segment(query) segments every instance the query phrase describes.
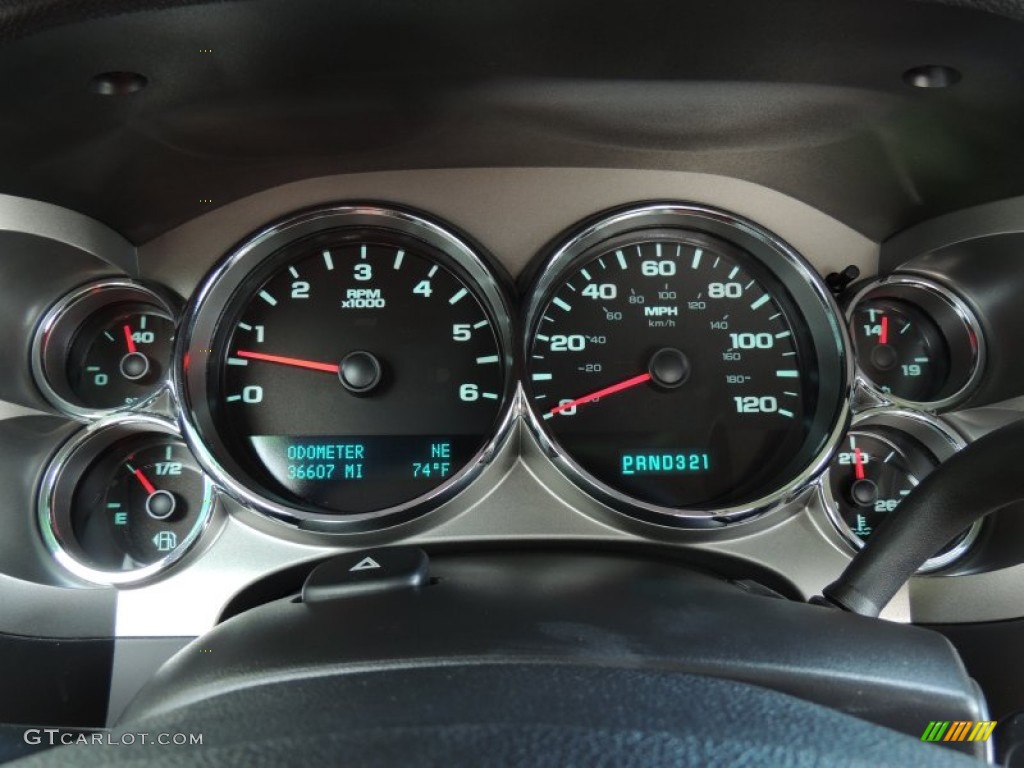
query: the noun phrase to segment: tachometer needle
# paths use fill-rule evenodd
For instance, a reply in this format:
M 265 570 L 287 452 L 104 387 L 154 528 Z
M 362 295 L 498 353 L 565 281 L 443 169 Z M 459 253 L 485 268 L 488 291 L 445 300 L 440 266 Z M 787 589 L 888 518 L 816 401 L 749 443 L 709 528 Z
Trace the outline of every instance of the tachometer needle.
M 860 448 L 855 448 L 854 452 L 855 468 L 855 476 L 857 480 L 861 480 L 865 479 L 865 475 L 864 460 L 862 452 Z
M 883 315 L 881 322 L 881 328 L 879 338 L 879 343 L 883 345 L 887 344 L 888 336 L 888 316 Z
M 549 410 L 551 414 L 557 414 L 561 412 L 592 401 L 639 385 L 651 380 L 652 378 L 651 373 L 645 373 L 604 388 L 584 396 L 561 404 Z
M 241 358 L 245 358 L 301 368 L 326 372 L 337 374 L 341 368 L 339 364 L 324 363 L 289 357 L 266 354 L 241 350 L 237 350 L 234 354 Z
M 133 354 L 137 351 L 134 339 L 129 325 L 125 323 L 123 330 L 127 346 L 128 352 Z
M 126 465 L 126 468 L 138 479 L 149 495 L 155 494 L 157 490 L 144 474 L 141 469 L 134 468 L 130 465 Z

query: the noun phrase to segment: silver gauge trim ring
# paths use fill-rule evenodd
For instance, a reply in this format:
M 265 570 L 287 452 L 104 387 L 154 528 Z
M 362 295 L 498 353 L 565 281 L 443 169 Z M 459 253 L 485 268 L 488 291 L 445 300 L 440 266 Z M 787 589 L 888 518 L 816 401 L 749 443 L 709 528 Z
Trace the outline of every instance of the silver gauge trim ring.
M 657 526 L 708 528 L 753 520 L 790 502 L 813 485 L 830 460 L 849 422 L 854 378 L 852 348 L 842 313 L 822 279 L 796 250 L 767 230 L 749 220 L 722 210 L 692 203 L 657 202 L 636 205 L 610 213 L 587 225 L 561 244 L 546 260 L 532 288 L 525 312 L 523 340 L 523 359 L 529 359 L 528 347 L 543 310 L 544 303 L 571 268 L 595 247 L 615 236 L 659 228 L 705 231 L 748 250 L 748 246 L 736 242 L 737 235 L 764 250 L 752 255 L 772 270 L 776 278 L 786 284 L 785 276 L 775 268 L 789 269 L 795 282 L 808 289 L 815 306 L 799 305 L 804 312 L 816 311 L 827 324 L 832 353 L 836 358 L 835 375 L 841 378 L 836 389 L 840 394 L 827 435 L 819 451 L 798 475 L 774 491 L 751 502 L 715 510 L 694 510 L 666 507 L 638 500 L 611 487 L 594 477 L 569 456 L 548 433 L 532 406 L 524 405 L 526 423 L 545 454 L 568 479 L 589 495 L 617 511 Z M 765 255 L 778 261 L 775 265 L 765 263 Z M 525 391 L 527 386 L 524 378 L 520 387 Z
M 147 286 L 126 278 L 110 278 L 87 283 L 68 293 L 46 311 L 40 320 L 34 332 L 31 349 L 31 370 L 37 386 L 47 401 L 61 413 L 81 421 L 91 421 L 122 413 L 129 413 L 145 409 L 170 387 L 167 376 L 153 389 L 152 393 L 130 405 L 104 409 L 89 408 L 69 400 L 60 394 L 47 371 L 46 359 L 47 343 L 58 326 L 80 302 L 88 301 L 97 303 L 84 317 L 89 317 L 96 309 L 100 309 L 105 305 L 99 300 L 104 293 L 135 293 L 141 302 L 149 303 L 165 314 L 174 323 L 177 317 L 177 311 L 170 297 L 164 296 Z
M 161 574 L 187 554 L 210 526 L 217 504 L 216 490 L 210 479 L 204 475 L 204 500 L 195 526 L 176 548 L 161 559 L 144 567 L 129 571 L 106 571 L 89 565 L 76 558 L 73 553 L 74 547 L 62 534 L 68 518 L 76 478 L 63 477 L 72 461 L 84 450 L 97 455 L 117 441 L 135 434 L 156 432 L 182 440 L 181 433 L 172 421 L 148 414 L 131 414 L 93 422 L 74 434 L 53 456 L 42 478 L 37 497 L 37 520 L 44 545 L 51 556 L 64 570 L 83 580 L 94 584 L 124 586 L 146 582 Z M 73 490 L 65 492 L 69 480 Z
M 890 407 L 880 407 L 861 412 L 853 418 L 849 431 L 870 431 L 872 427 L 884 426 L 902 431 L 916 438 L 909 430 L 900 426 L 900 421 L 909 421 L 911 425 L 930 431 L 937 442 L 924 446 L 930 450 L 939 447 L 947 448 L 946 455 L 935 455 L 940 464 L 968 445 L 962 436 L 940 419 L 922 412 Z M 832 526 L 855 553 L 864 547 L 865 541 L 855 534 L 839 513 L 838 505 L 832 493 L 829 478 L 830 471 L 827 467 L 819 482 L 819 489 L 822 505 Z M 931 573 L 945 568 L 960 559 L 971 549 L 981 530 L 984 521 L 978 521 L 973 524 L 964 538 L 949 551 L 928 559 L 916 573 L 921 574 Z M 887 437 L 875 434 L 874 438 L 891 445 Z
M 203 468 L 212 476 L 223 491 L 244 506 L 278 522 L 320 533 L 355 534 L 378 531 L 418 517 L 448 501 L 472 483 L 495 457 L 509 436 L 516 416 L 514 343 L 511 305 L 492 268 L 468 241 L 447 227 L 410 211 L 369 204 L 345 204 L 304 211 L 271 225 L 247 238 L 207 275 L 186 308 L 176 342 L 171 381 L 172 392 L 180 407 L 180 426 L 184 438 Z M 286 244 L 319 232 L 350 227 L 378 228 L 417 238 L 441 252 L 469 277 L 493 323 L 505 366 L 506 375 L 494 431 L 481 449 L 453 477 L 424 495 L 392 507 L 361 514 L 328 514 L 283 504 L 243 481 L 245 474 L 240 468 L 231 469 L 231 457 L 219 438 L 210 412 L 205 365 L 185 366 L 188 359 L 205 360 L 199 350 L 213 338 L 231 296 L 255 268 Z
M 984 371 L 986 356 L 985 338 L 979 320 L 966 302 L 946 287 L 934 281 L 919 276 L 894 274 L 886 277 L 873 280 L 860 289 L 850 301 L 844 314 L 847 324 L 851 323 L 858 304 L 879 288 L 902 287 L 920 290 L 942 301 L 962 324 L 971 338 L 976 342 L 972 348 L 973 354 L 970 372 L 963 386 L 948 396 L 934 401 L 914 401 L 883 392 L 863 373 L 855 358 L 857 385 L 869 394 L 879 403 L 914 408 L 925 408 L 931 411 L 947 410 L 964 402 L 979 384 Z

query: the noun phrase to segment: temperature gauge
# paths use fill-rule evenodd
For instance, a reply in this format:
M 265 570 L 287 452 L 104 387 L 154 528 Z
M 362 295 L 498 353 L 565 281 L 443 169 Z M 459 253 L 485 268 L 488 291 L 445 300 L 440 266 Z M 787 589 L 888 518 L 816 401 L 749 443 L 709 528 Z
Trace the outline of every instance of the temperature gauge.
M 891 277 L 871 284 L 855 297 L 847 313 L 861 381 L 884 401 L 900 404 L 924 406 L 936 411 L 963 402 L 977 383 L 983 368 L 983 345 L 979 324 L 970 309 L 957 297 L 940 285 L 915 277 Z
M 201 472 L 186 447 L 172 432 L 173 428 L 159 420 L 139 416 L 139 421 L 103 424 L 84 431 L 58 454 L 42 487 L 40 518 L 44 538 L 61 564 L 80 577 L 99 583 L 123 583 L 147 578 L 177 560 L 199 536 L 209 520 L 214 503 L 212 484 Z
M 40 389 L 50 402 L 68 415 L 80 418 L 95 418 L 115 411 L 134 408 L 152 399 L 165 385 L 174 332 L 173 312 L 168 303 L 148 289 L 126 280 L 106 280 L 83 287 L 67 296 L 48 312 L 40 325 L 34 342 L 33 369 Z
M 886 412 L 880 417 L 869 413 L 866 422 L 863 418 L 849 431 L 829 467 L 823 484 L 826 508 L 835 527 L 858 550 L 896 510 L 904 498 L 931 472 L 939 465 L 940 460 L 922 439 L 926 440 L 942 451 L 943 444 L 948 454 L 964 445 L 959 438 L 939 424 L 915 415 Z M 966 551 L 977 535 L 976 526 L 957 537 L 926 563 L 921 571 L 932 571 L 950 564 Z

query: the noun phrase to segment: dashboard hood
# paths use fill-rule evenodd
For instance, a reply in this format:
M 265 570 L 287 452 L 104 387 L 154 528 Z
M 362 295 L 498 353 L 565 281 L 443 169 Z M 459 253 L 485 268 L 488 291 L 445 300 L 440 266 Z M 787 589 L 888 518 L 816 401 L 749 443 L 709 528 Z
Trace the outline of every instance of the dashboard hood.
M 593 3 L 502 0 L 486 4 L 300 0 L 212 2 L 111 2 L 13 2 L 0 9 L 0 67 L 8 74 L 0 85 L 6 118 L 0 121 L 0 191 L 66 206 L 99 219 L 139 244 L 203 212 L 267 187 L 314 176 L 393 169 L 514 166 L 609 167 L 694 171 L 746 179 L 812 204 L 877 241 L 937 214 L 1024 192 L 1022 64 L 1024 4 L 1016 2 L 908 2 L 891 0 L 656 2 L 598 8 Z M 916 67 L 918 84 L 956 83 L 950 87 L 912 87 Z

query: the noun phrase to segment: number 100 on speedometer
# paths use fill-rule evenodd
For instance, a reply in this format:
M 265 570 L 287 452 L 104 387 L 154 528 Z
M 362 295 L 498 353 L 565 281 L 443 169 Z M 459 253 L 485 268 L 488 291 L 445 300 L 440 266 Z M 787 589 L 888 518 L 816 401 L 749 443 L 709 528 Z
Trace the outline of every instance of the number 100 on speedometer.
M 539 295 L 529 310 L 525 384 L 534 428 L 572 479 L 620 507 L 669 515 L 677 520 L 752 511 L 783 493 L 814 465 L 831 437 L 843 407 L 837 396 L 844 388 L 843 346 L 838 315 L 820 319 L 821 310 L 831 311 L 830 299 L 799 257 L 767 238 L 758 238 L 737 223 L 700 220 L 699 214 L 679 212 L 679 223 L 702 223 L 701 229 L 659 226 L 674 217 L 670 208 L 651 215 L 653 226 L 634 229 L 643 216 L 590 230 L 556 253 L 538 282 Z

